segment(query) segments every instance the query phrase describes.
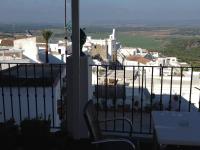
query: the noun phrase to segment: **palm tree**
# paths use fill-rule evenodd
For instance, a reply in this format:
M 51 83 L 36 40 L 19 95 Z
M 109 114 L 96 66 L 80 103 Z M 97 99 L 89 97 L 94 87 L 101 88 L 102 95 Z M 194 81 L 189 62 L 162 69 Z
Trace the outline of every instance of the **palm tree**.
M 53 33 L 52 31 L 48 30 L 43 30 L 42 33 L 42 35 L 45 41 L 46 45 L 45 53 L 46 55 L 46 63 L 49 63 L 48 52 L 49 45 L 48 47 L 49 43 L 49 41 Z

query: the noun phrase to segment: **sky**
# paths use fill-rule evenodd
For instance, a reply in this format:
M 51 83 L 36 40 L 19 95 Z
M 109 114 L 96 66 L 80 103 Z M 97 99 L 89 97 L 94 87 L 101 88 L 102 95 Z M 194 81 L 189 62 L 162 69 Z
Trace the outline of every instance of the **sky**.
M 142 21 L 149 22 L 175 21 L 196 20 L 200 20 L 200 0 L 80 0 L 80 17 L 81 23 L 95 23 L 124 22 L 133 21 L 138 22 Z M 0 0 L 0 23 L 50 23 L 59 24 L 63 23 L 64 13 L 64 0 Z M 68 11 L 68 21 L 71 13 L 70 6 L 70 0 L 66 0 L 68 1 L 67 13 Z

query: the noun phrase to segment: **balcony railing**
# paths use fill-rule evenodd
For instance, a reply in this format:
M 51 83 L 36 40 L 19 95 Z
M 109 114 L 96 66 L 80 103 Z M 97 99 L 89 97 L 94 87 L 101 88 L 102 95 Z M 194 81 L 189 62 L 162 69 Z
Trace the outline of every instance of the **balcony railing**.
M 200 67 L 174 67 L 152 66 L 120 66 L 98 65 L 91 65 L 92 71 L 92 85 L 90 91 L 93 95 L 93 100 L 94 100 L 98 110 L 98 116 L 100 120 L 121 117 L 126 117 L 130 119 L 134 125 L 133 133 L 142 134 L 152 134 L 152 120 L 151 111 L 156 110 L 181 111 L 200 111 L 200 90 L 199 86 L 200 80 L 198 71 Z M 3 122 L 13 117 L 18 124 L 25 119 L 41 118 L 46 119 L 51 118 L 51 128 L 60 128 L 60 124 L 63 119 L 66 119 L 66 106 L 64 98 L 66 93 L 65 83 L 64 82 L 66 78 L 66 64 L 27 64 L 1 63 L 0 66 L 0 122 Z M 115 122 L 112 124 L 106 123 L 102 126 L 104 130 L 114 132 L 127 133 L 129 129 L 125 122 Z
M 61 120 L 64 118 L 63 112 L 64 110 L 64 102 L 63 97 L 62 90 L 64 86 L 63 82 L 66 74 L 66 66 L 62 64 L 22 64 L 8 63 L 10 64 L 1 63 L 0 66 L 0 122 L 3 122 L 12 118 L 19 124 L 22 120 L 27 119 L 39 118 L 46 119 L 51 119 L 51 128 L 59 128 Z
M 200 67 L 186 67 L 152 66 L 120 66 L 98 65 L 91 65 L 92 69 L 93 79 L 92 77 L 93 87 L 93 100 L 95 101 L 98 111 L 98 116 L 100 120 L 111 119 L 109 118 L 125 117 L 129 118 L 132 122 L 134 126 L 133 133 L 138 134 L 152 134 L 153 129 L 151 111 L 155 110 L 178 111 L 200 111 L 200 96 L 199 98 L 200 91 L 199 87 L 200 75 L 198 71 Z M 113 132 L 128 133 L 128 126 L 123 122 L 114 122 L 113 124 L 109 124 L 105 123 L 102 127 L 104 130 Z

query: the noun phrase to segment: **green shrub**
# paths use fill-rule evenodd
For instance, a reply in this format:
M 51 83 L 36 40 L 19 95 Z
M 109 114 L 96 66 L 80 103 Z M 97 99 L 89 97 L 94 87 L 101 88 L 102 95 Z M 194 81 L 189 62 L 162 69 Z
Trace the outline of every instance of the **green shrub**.
M 18 133 L 18 127 L 15 123 L 15 120 L 14 119 L 10 119 L 10 120 L 5 121 L 7 122 L 1 123 L 0 124 L 0 135 L 2 136 L 7 135 L 5 136 L 13 135 Z
M 50 133 L 50 129 L 51 123 L 50 119 L 46 120 L 45 120 L 41 118 L 35 118 L 33 119 L 26 119 L 22 121 L 20 127 L 21 125 L 21 131 L 23 135 L 34 136 L 34 135 L 37 136 L 41 136 L 46 135 Z

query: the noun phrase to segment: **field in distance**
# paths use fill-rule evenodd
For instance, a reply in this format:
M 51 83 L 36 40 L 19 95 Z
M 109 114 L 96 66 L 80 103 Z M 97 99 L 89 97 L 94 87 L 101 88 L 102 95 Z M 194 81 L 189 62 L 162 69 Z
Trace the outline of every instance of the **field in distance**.
M 200 66 L 200 27 L 145 27 L 118 27 L 120 28 L 116 28 L 117 32 L 117 40 L 121 42 L 124 48 L 125 47 L 139 47 L 147 49 L 161 51 L 164 55 L 169 56 L 173 56 L 177 57 L 180 61 L 184 61 L 192 65 L 193 66 Z M 87 34 L 93 38 L 100 38 L 102 39 L 107 38 L 112 31 L 112 29 L 101 29 L 100 32 L 97 28 L 95 33 L 95 28 L 88 28 Z

